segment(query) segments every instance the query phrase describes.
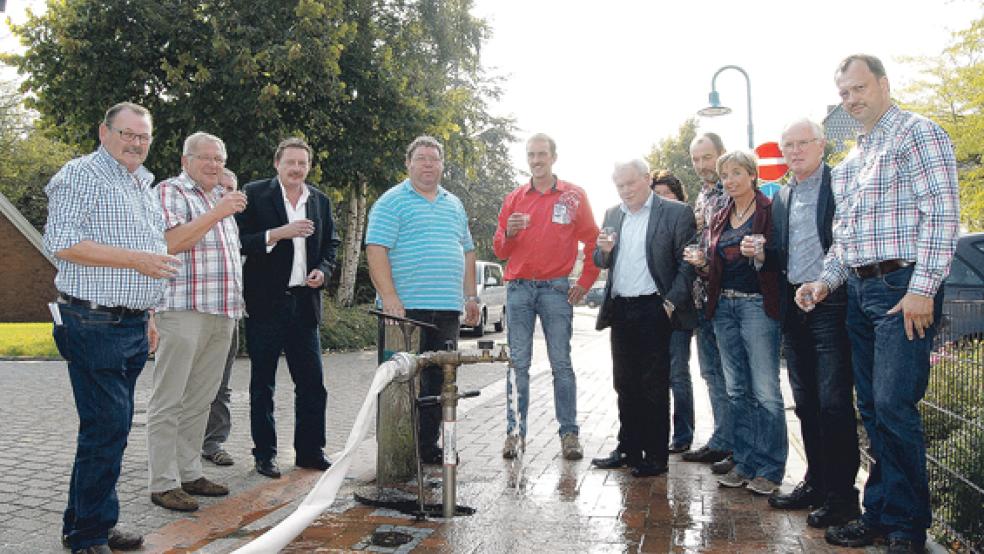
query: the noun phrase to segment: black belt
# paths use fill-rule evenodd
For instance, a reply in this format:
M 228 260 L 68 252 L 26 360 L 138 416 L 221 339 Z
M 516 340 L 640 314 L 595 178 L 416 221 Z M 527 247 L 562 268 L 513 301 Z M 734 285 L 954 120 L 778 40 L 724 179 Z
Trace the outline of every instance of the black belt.
M 620 296 L 613 296 L 612 301 L 618 304 L 632 304 L 661 302 L 661 296 L 657 293 L 652 293 L 647 295 L 634 296 L 630 297 Z
M 913 263 L 909 261 L 901 259 L 892 259 L 850 269 L 859 279 L 866 279 L 883 275 L 911 266 Z
M 144 309 L 133 309 L 121 306 L 111 307 L 101 305 L 91 301 L 85 300 L 60 292 L 58 302 L 64 304 L 86 308 L 92 311 L 110 314 L 120 316 L 138 316 L 143 315 L 148 311 Z

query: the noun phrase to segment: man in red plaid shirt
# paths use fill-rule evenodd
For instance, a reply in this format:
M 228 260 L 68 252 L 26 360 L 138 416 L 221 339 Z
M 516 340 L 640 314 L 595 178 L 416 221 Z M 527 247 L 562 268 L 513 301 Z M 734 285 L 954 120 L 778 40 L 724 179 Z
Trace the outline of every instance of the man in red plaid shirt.
M 184 144 L 181 175 L 158 184 L 156 191 L 163 207 L 168 251 L 181 259 L 182 265 L 177 276 L 170 279 L 163 303 L 157 310 L 156 318 L 160 337 L 153 378 L 153 387 L 148 406 L 147 427 L 151 499 L 154 504 L 177 511 L 195 511 L 199 505 L 192 495 L 219 496 L 229 494 L 226 487 L 208 480 L 203 475 L 200 451 L 209 414 L 209 407 L 217 391 L 237 320 L 243 315 L 242 272 L 238 229 L 233 215 L 246 209 L 246 195 L 237 191 L 226 191 L 219 183 L 226 160 L 226 150 L 222 139 L 199 131 L 188 137 Z

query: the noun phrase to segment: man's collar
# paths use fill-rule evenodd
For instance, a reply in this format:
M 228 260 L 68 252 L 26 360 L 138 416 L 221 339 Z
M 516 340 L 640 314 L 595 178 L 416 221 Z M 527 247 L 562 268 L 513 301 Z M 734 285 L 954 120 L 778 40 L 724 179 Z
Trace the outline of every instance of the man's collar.
M 547 192 L 554 192 L 560 190 L 561 186 L 561 183 L 555 174 L 552 174 L 553 183 L 551 187 Z M 526 192 L 528 194 L 536 191 L 531 177 Z
M 302 190 L 298 203 L 302 203 L 307 201 L 309 194 L 307 183 L 303 183 L 301 188 Z M 282 195 L 285 200 L 287 199 L 287 193 L 286 189 L 283 184 L 279 181 L 279 177 L 274 177 L 277 184 L 280 189 Z
M 142 187 L 147 187 L 152 184 L 154 178 L 153 174 L 142 165 L 138 167 L 136 171 L 130 172 L 128 168 L 112 156 L 101 144 L 97 149 L 96 155 L 101 161 L 119 169 L 122 172 L 135 178 Z
M 423 198 L 427 198 L 423 194 L 414 187 L 410 179 L 408 178 L 402 183 L 404 191 L 410 193 L 415 194 Z M 444 196 L 449 193 L 440 185 L 437 186 L 436 197 Z
M 794 174 L 791 179 L 789 184 L 795 187 L 801 184 L 806 183 L 810 183 L 814 181 L 818 181 L 822 178 L 822 174 L 824 165 L 822 161 L 815 170 L 808 175 L 805 179 L 801 180 L 797 179 Z
M 879 119 L 870 132 L 866 133 L 862 133 L 858 135 L 858 141 L 868 140 L 873 136 L 877 136 L 885 133 L 888 129 L 892 127 L 901 115 L 901 110 L 893 103 Z

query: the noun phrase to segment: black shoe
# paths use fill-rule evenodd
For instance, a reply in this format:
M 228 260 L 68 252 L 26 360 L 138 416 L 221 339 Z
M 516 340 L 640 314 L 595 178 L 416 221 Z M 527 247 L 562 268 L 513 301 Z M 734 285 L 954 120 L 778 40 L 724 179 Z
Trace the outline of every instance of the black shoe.
M 108 536 L 108 545 L 110 549 L 115 550 L 127 551 L 139 549 L 143 543 L 143 537 L 137 533 L 124 531 L 115 527 L 110 529 Z M 68 535 L 62 535 L 61 541 L 64 548 L 71 548 L 70 541 Z
M 895 538 L 891 538 L 889 541 L 889 545 L 887 551 L 888 554 L 923 554 L 925 551 L 925 541 L 919 542 L 907 539 Z
M 815 510 L 811 511 L 807 517 L 807 524 L 812 527 L 817 528 L 822 528 L 834 526 L 841 526 L 859 518 L 861 514 L 860 509 L 856 504 L 838 504 L 827 502 Z
M 312 469 L 322 471 L 326 470 L 331 467 L 331 463 L 322 453 L 318 453 L 311 456 L 298 456 L 295 462 L 295 466 L 301 468 Z
M 838 546 L 850 547 L 854 548 L 868 546 L 874 544 L 876 540 L 883 537 L 883 532 L 866 524 L 863 519 L 859 518 L 840 526 L 834 526 L 828 527 L 825 533 L 825 540 L 830 544 Z
M 768 503 L 772 508 L 787 510 L 798 510 L 822 506 L 823 500 L 817 490 L 805 481 L 801 481 L 789 494 L 776 494 L 769 497 Z
M 591 465 L 600 469 L 616 469 L 624 467 L 633 467 L 638 466 L 641 462 L 639 455 L 633 456 L 616 449 L 611 452 L 607 458 L 595 458 L 590 461 Z
M 682 459 L 689 462 L 712 463 L 720 461 L 724 459 L 732 453 L 728 451 L 715 450 L 705 446 L 696 450 L 685 453 L 682 455 Z
M 275 460 L 271 459 L 267 460 L 261 460 L 257 459 L 255 463 L 255 469 L 260 474 L 270 478 L 277 479 L 281 477 L 281 472 Z
M 731 471 L 736 465 L 733 459 L 733 456 L 730 455 L 722 460 L 711 464 L 711 470 L 713 474 L 720 475 L 725 475 Z
M 682 453 L 689 451 L 691 447 L 690 442 L 685 444 L 679 444 L 681 445 L 674 444 L 670 444 L 668 448 L 669 453 L 674 454 Z
M 73 554 L 112 554 L 112 550 L 110 548 L 107 544 L 100 544 L 81 549 L 73 550 Z
M 641 462 L 634 467 L 631 471 L 632 477 L 648 477 L 657 476 L 667 472 L 669 468 L 665 465 L 659 465 L 648 462 Z

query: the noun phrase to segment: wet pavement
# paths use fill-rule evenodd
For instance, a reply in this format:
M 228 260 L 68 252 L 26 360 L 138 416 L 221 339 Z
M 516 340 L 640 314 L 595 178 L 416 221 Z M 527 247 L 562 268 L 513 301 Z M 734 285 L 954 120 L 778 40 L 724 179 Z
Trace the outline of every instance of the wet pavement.
M 573 354 L 578 381 L 578 415 L 585 458 L 577 462 L 562 459 L 554 414 L 552 384 L 542 342 L 535 346 L 527 445 L 523 460 L 503 460 L 500 454 L 505 433 L 505 389 L 500 367 L 465 366 L 459 373 L 465 387 L 484 388 L 480 398 L 464 400 L 459 406 L 458 441 L 461 462 L 458 469 L 458 503 L 476 509 L 475 515 L 447 519 L 433 517 L 421 522 L 399 512 L 360 505 L 353 498 L 353 492 L 374 486 L 375 442 L 366 440 L 333 506 L 283 551 L 295 553 L 322 552 L 456 552 L 881 552 L 884 548 L 832 549 L 825 544 L 822 531 L 806 526 L 806 511 L 784 512 L 769 508 L 765 499 L 746 490 L 720 489 L 708 465 L 687 463 L 672 455 L 668 475 L 636 479 L 625 470 L 592 470 L 589 459 L 614 449 L 617 423 L 607 334 L 593 331 L 595 310 L 577 308 Z M 133 448 L 145 440 L 142 430 L 132 439 L 121 489 L 125 519 L 147 534 L 146 552 L 231 552 L 285 518 L 322 474 L 307 470 L 293 470 L 277 481 L 256 476 L 248 462 L 248 440 L 245 386 L 237 386 L 238 396 L 234 396 L 234 417 L 241 435 L 231 442 L 238 463 L 227 470 L 233 496 L 203 503 L 203 509 L 190 516 L 155 508 L 146 497 L 146 451 Z M 52 522 L 32 529 L 10 513 L 25 510 L 22 493 L 13 491 L 3 462 L 9 455 L 0 455 L 0 552 L 57 552 Z M 336 421 L 328 445 L 340 447 L 371 378 L 365 368 L 375 354 L 359 353 L 328 359 L 329 367 L 351 366 L 348 386 L 335 374 L 336 408 L 347 413 L 328 420 Z M 787 382 L 783 382 L 791 449 L 783 488 L 790 489 L 801 477 L 805 468 Z M 692 372 L 695 388 L 698 446 L 710 435 L 710 409 L 694 355 Z M 428 502 L 440 504 L 440 467 L 428 466 Z M 15 445 L 3 435 L 22 455 L 45 440 L 21 432 Z M 25 464 L 33 471 L 58 472 L 56 477 L 67 482 L 67 467 L 51 467 L 34 458 Z M 41 506 L 57 513 L 63 508 L 64 491 L 52 490 Z M 373 537 L 408 540 L 402 545 L 374 546 Z M 6 395 L 0 392 L 0 414 L 9 430 Z M 60 404 L 48 405 L 53 414 L 72 410 L 63 397 Z M 59 446 L 71 452 L 71 427 Z M 289 445 L 280 459 L 285 470 L 290 469 Z M 43 381 L 28 388 L 48 389 L 53 384 Z M 248 367 L 237 368 L 241 385 Z M 20 503 L 8 511 L 7 499 Z

